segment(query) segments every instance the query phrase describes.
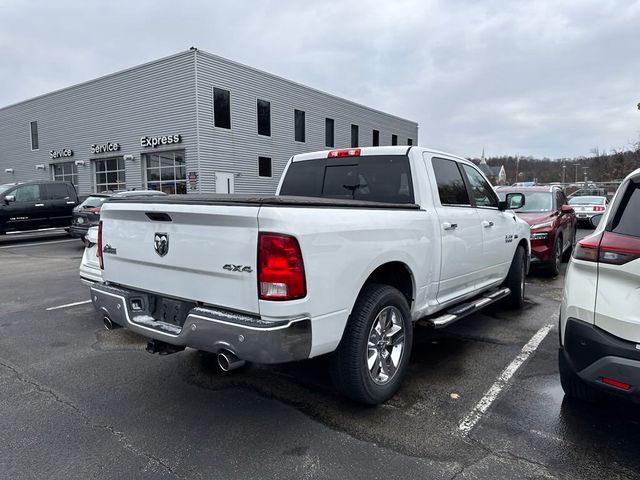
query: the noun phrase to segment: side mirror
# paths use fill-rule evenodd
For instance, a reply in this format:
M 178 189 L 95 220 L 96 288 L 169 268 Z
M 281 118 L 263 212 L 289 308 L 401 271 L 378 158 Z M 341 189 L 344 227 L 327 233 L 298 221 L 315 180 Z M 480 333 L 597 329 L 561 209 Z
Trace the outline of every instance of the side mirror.
M 520 193 L 508 193 L 504 201 L 499 202 L 499 209 L 502 211 L 509 209 L 513 210 L 521 208 L 525 205 L 525 198 L 524 194 Z
M 591 217 L 589 221 L 592 227 L 595 228 L 598 226 L 602 219 L 604 214 L 596 214 Z
M 4 197 L 4 200 L 7 205 L 8 204 L 16 201 L 16 199 L 15 195 L 8 195 Z
M 565 205 L 567 204 L 561 206 L 561 213 L 566 214 L 570 214 L 574 213 L 574 208 L 569 205 Z

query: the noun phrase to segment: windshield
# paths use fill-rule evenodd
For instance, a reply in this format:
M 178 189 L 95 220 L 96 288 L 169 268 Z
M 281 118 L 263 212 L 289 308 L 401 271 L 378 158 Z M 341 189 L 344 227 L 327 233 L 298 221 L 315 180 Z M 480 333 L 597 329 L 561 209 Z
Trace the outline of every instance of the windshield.
M 98 208 L 102 206 L 102 204 L 110 197 L 104 197 L 90 196 L 79 206 L 82 208 L 86 208 L 84 209 L 93 208 Z
M 0 185 L 0 194 L 2 194 L 7 191 L 11 188 L 15 186 L 15 184 L 2 184 L 4 185 Z
M 521 208 L 517 210 L 517 213 L 533 213 L 548 212 L 553 210 L 553 198 L 551 192 L 524 192 L 520 191 L 525 197 L 525 205 Z M 513 192 L 497 192 L 501 200 L 505 200 L 507 193 L 515 193 Z
M 605 203 L 605 197 L 583 196 L 585 197 L 577 197 L 569 199 L 569 204 L 574 205 L 601 205 Z

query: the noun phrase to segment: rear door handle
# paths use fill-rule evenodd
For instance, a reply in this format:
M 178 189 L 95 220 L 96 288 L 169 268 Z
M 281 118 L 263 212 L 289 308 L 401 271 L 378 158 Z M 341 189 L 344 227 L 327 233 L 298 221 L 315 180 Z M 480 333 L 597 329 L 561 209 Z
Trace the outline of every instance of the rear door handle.
M 455 230 L 458 226 L 458 224 L 454 223 L 444 222 L 442 225 L 443 229 L 446 230 Z
M 37 203 L 39 204 L 35 204 L 35 207 L 42 207 L 45 205 L 42 203 Z
M 490 221 L 488 221 L 484 220 L 483 222 L 482 220 L 482 224 L 484 228 L 489 228 L 494 226 L 494 222 Z

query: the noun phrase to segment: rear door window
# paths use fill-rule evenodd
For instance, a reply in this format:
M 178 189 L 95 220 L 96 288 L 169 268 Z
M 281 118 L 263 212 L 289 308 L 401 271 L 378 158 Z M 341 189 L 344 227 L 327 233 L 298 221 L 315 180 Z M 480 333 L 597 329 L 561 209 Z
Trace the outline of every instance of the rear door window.
M 455 161 L 439 158 L 433 158 L 432 163 L 437 183 L 440 201 L 443 206 L 458 206 L 456 205 L 470 206 L 470 202 L 468 192 L 458 165 Z
M 612 220 L 611 227 L 612 232 L 625 235 L 640 237 L 640 183 L 631 182 L 624 194 Z
M 322 159 L 293 162 L 288 169 L 280 191 L 281 196 L 305 196 L 407 204 L 414 203 L 414 198 L 408 157 L 397 155 L 370 156 Z
M 45 185 L 47 193 L 47 199 L 52 200 L 64 200 L 69 199 L 69 192 L 65 183 L 51 183 Z

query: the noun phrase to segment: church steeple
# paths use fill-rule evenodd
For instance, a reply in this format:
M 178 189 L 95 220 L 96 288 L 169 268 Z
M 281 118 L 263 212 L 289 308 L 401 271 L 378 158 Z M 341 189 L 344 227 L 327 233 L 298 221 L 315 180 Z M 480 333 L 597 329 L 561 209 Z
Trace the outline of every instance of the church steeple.
M 485 156 L 485 151 L 483 146 L 482 151 L 480 162 L 480 164 L 487 164 Z

